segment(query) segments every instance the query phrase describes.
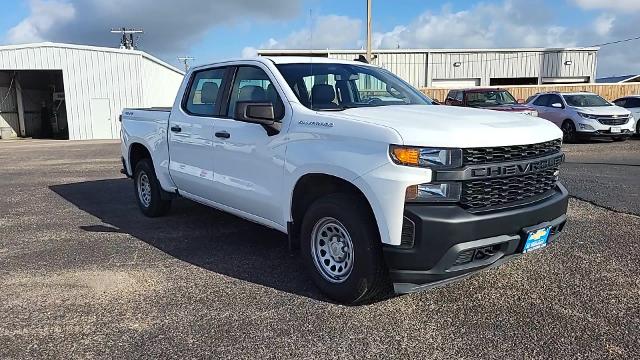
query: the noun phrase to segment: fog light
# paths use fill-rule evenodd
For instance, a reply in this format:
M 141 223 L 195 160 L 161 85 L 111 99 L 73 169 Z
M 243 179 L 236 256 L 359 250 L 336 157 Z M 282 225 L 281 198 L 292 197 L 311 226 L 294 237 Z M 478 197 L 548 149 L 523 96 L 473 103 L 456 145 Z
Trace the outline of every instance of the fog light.
M 582 123 L 578 123 L 580 129 L 583 130 L 595 130 L 591 125 Z

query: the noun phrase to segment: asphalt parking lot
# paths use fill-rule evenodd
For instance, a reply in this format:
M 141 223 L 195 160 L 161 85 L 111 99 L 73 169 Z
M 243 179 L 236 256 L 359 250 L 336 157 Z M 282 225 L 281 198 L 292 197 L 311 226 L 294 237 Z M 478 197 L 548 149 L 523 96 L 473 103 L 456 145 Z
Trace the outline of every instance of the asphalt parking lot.
M 640 140 L 565 145 L 567 161 L 561 175 L 572 195 L 568 227 L 560 241 L 540 252 L 531 253 L 505 265 L 443 287 L 359 307 L 337 305 L 324 298 L 309 281 L 296 254 L 288 251 L 284 235 L 234 217 L 184 200 L 177 200 L 169 216 L 157 219 L 144 218 L 135 205 L 131 181 L 119 174 L 119 145 L 114 142 L 64 142 L 27 140 L 0 142 L 0 358 L 229 358 L 460 358 L 631 358 L 639 356 L 640 340 Z

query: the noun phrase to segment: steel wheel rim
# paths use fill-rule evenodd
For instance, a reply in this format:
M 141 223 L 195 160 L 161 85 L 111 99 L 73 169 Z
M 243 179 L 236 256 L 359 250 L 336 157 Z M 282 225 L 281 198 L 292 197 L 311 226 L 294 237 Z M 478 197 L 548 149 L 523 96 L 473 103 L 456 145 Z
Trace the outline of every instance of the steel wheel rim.
M 347 229 L 336 219 L 329 217 L 324 217 L 317 222 L 314 227 L 311 236 L 311 253 L 315 265 L 320 274 L 328 281 L 334 283 L 340 283 L 346 281 L 353 269 L 353 265 L 354 261 L 353 244 Z
M 137 184 L 138 196 L 141 202 L 145 207 L 149 207 L 151 202 L 151 187 L 149 178 L 145 172 L 139 172 Z

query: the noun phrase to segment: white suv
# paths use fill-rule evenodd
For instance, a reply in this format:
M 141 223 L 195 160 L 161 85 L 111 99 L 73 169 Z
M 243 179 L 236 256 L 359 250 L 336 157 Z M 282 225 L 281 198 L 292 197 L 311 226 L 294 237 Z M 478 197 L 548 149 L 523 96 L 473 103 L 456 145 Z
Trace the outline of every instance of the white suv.
M 572 142 L 580 138 L 609 137 L 617 141 L 624 141 L 634 133 L 635 127 L 635 122 L 629 111 L 611 103 L 596 94 L 587 92 L 569 93 L 547 92 L 534 95 L 527 100 L 527 104 L 536 109 L 540 117 L 551 121 L 562 129 L 565 141 Z

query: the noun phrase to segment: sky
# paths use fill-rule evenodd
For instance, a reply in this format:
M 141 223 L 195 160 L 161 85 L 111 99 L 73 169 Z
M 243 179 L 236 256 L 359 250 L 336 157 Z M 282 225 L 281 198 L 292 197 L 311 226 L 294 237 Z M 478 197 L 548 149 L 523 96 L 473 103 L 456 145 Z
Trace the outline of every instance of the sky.
M 178 67 L 177 56 L 193 56 L 195 65 L 228 58 L 253 56 L 260 48 L 289 49 L 363 48 L 366 37 L 366 0 L 82 0 L 2 0 L 3 15 L 0 19 L 0 44 L 14 44 L 47 41 L 118 47 L 119 37 L 108 32 L 110 28 L 126 26 L 145 29 L 138 41 L 138 47 Z M 449 0 L 372 0 L 373 48 L 446 48 L 583 47 L 640 36 L 640 0 L 491 0 L 477 1 Z M 640 73 L 640 40 L 601 47 L 598 58 L 598 77 Z

